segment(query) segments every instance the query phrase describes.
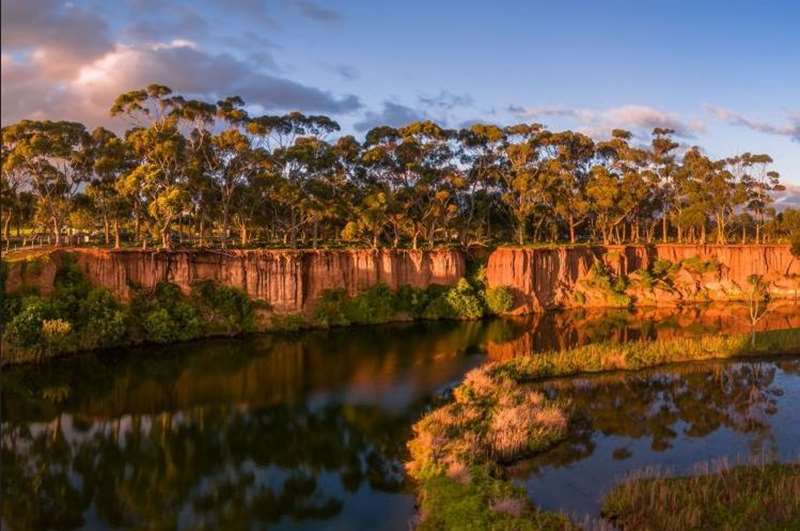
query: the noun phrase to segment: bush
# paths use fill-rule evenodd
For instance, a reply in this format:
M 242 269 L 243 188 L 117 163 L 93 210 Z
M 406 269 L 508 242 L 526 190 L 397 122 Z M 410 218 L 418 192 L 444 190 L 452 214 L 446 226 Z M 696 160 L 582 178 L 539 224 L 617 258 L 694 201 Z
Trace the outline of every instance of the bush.
M 443 293 L 434 299 L 428 306 L 423 313 L 424 317 L 431 319 L 449 318 L 454 319 L 476 319 L 482 317 L 484 313 L 483 302 L 473 287 L 466 279 L 461 278 L 456 285 L 448 289 Z
M 204 318 L 212 328 L 221 328 L 226 334 L 234 334 L 254 330 L 255 324 L 253 305 L 247 294 L 240 290 L 231 287 L 218 285 L 210 281 L 204 281 L 193 286 L 192 293 L 196 305 L 201 311 Z
M 41 331 L 41 343 L 44 350 L 48 355 L 53 355 L 70 350 L 74 348 L 71 339 L 72 326 L 69 322 L 62 319 L 42 320 Z
M 322 293 L 315 312 L 315 319 L 320 325 L 328 327 L 331 326 L 342 326 L 350 324 L 345 314 L 344 306 L 347 302 L 347 295 L 344 289 L 334 289 L 332 290 L 326 290 Z
M 110 292 L 102 288 L 96 288 L 91 290 L 82 305 L 82 312 L 85 324 L 82 334 L 81 345 L 85 348 L 93 348 L 111 346 L 116 344 L 125 336 L 127 329 L 125 316 L 124 312 L 120 310 L 119 305 Z
M 500 286 L 493 288 L 488 288 L 485 293 L 485 301 L 489 313 L 497 315 L 508 311 L 513 307 L 514 297 L 511 288 L 507 286 Z
M 13 346 L 29 349 L 41 347 L 42 333 L 42 325 L 44 321 L 55 318 L 56 314 L 53 306 L 50 302 L 38 297 L 30 297 L 22 301 L 21 309 L 11 320 L 5 330 L 4 338 Z

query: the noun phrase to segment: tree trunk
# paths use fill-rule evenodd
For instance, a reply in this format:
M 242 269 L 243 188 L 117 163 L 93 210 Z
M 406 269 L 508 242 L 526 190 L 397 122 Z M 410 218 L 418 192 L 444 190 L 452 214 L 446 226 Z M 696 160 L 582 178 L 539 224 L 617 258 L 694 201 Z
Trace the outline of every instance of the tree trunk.
M 243 223 L 240 227 L 240 242 L 243 247 L 247 245 L 248 243 L 248 235 L 247 228 L 246 224 Z
M 54 217 L 51 218 L 53 225 L 55 245 L 57 247 L 61 246 L 61 228 L 58 220 Z
M 106 246 L 108 246 L 110 242 L 110 226 L 109 224 L 108 215 L 104 213 L 103 215 L 104 231 L 104 242 Z
M 576 240 L 575 235 L 575 225 L 574 216 L 570 213 L 568 221 L 569 225 L 569 229 L 570 243 L 574 244 Z
M 113 226 L 114 230 L 114 248 L 119 249 L 120 247 L 120 235 L 119 220 L 115 218 Z
M 668 221 L 666 212 L 665 212 L 662 218 L 662 243 L 666 244 L 668 241 Z

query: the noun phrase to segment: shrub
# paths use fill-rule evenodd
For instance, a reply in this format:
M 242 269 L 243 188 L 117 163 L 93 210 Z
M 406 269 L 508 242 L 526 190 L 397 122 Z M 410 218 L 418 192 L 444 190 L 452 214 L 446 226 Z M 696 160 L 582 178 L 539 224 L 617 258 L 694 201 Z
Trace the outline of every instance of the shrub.
M 41 331 L 41 346 L 48 355 L 54 355 L 66 351 L 71 350 L 72 347 L 70 335 L 72 331 L 72 326 L 69 322 L 61 319 L 42 320 Z
M 253 305 L 246 293 L 235 288 L 219 285 L 211 281 L 205 281 L 194 285 L 192 291 L 194 301 L 204 315 L 205 320 L 214 328 L 222 328 L 228 335 L 253 330 L 255 325 Z
M 120 310 L 119 304 L 108 290 L 101 288 L 96 288 L 91 290 L 81 305 L 85 323 L 82 335 L 81 343 L 84 348 L 93 348 L 110 346 L 118 343 L 126 335 L 126 321 L 124 312 Z
M 440 294 L 444 291 L 440 286 L 432 285 L 425 289 L 415 288 L 408 285 L 404 285 L 399 287 L 395 294 L 395 310 L 409 315 L 414 318 L 418 318 L 422 317 L 428 305 Z
M 147 340 L 158 343 L 168 343 L 177 339 L 177 332 L 175 323 L 166 308 L 159 308 L 148 313 L 143 321 L 143 325 L 147 335 Z
M 6 340 L 13 346 L 25 348 L 36 348 L 41 346 L 42 332 L 42 323 L 46 320 L 55 318 L 56 314 L 53 306 L 50 302 L 38 297 L 29 297 L 22 302 L 20 311 L 9 322 L 4 335 Z
M 488 288 L 485 292 L 485 299 L 486 305 L 490 313 L 495 315 L 504 313 L 510 310 L 513 306 L 514 298 L 511 288 L 507 286 L 500 286 L 493 288 Z
M 350 324 L 345 314 L 344 307 L 347 301 L 347 295 L 344 289 L 325 290 L 321 295 L 315 311 L 315 319 L 321 326 L 342 326 Z
M 698 256 L 692 256 L 692 257 L 685 259 L 681 262 L 681 266 L 688 270 L 698 274 L 702 274 L 717 271 L 719 268 L 719 263 L 715 260 L 703 260 Z
M 277 315 L 273 315 L 270 320 L 270 329 L 274 331 L 291 332 L 301 330 L 308 327 L 308 323 L 305 317 L 300 313 L 292 313 L 294 314 Z
M 655 277 L 660 278 L 673 274 L 679 267 L 678 265 L 672 263 L 671 261 L 662 259 L 656 259 L 651 268 L 651 272 Z
M 395 314 L 395 300 L 394 295 L 385 284 L 379 284 L 366 290 L 355 297 L 346 300 L 344 306 L 345 319 L 353 323 L 365 324 L 372 323 L 381 323 L 389 321 Z

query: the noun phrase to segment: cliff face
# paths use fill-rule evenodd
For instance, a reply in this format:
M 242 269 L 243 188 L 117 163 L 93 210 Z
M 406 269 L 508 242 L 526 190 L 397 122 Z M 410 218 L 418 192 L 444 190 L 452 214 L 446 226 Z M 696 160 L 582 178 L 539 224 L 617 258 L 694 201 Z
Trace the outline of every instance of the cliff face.
M 499 248 L 490 256 L 487 267 L 487 279 L 490 286 L 510 286 L 515 296 L 514 314 L 523 314 L 561 307 L 594 307 L 624 305 L 626 299 L 642 305 L 669 306 L 685 302 L 704 302 L 714 300 L 743 300 L 750 289 L 749 277 L 756 274 L 762 277 L 773 297 L 797 297 L 800 292 L 800 260 L 794 258 L 786 245 L 738 245 L 724 246 L 704 245 L 656 245 L 652 246 L 585 246 L 549 248 Z M 592 266 L 597 260 L 614 276 L 627 280 L 627 287 L 614 299 L 591 274 Z M 676 264 L 668 279 L 646 279 L 637 271 L 650 268 L 659 259 Z M 682 261 L 709 262 L 705 269 L 696 270 L 686 265 L 679 265 Z
M 23 263 L 10 269 L 6 284 L 6 291 L 13 292 L 26 286 L 35 287 L 45 296 L 51 292 L 56 268 L 68 252 L 91 284 L 107 288 L 121 300 L 130 300 L 136 287 L 148 289 L 163 281 L 175 283 L 187 293 L 194 282 L 207 280 L 242 289 L 253 299 L 265 301 L 277 312 L 297 312 L 310 310 L 325 289 L 344 289 L 351 295 L 382 282 L 393 289 L 403 285 L 424 287 L 434 284 L 451 285 L 464 275 L 464 257 L 456 250 L 417 251 L 393 250 L 341 250 L 309 251 L 279 250 L 191 251 L 158 251 L 87 249 L 71 249 L 51 252 L 35 269 Z

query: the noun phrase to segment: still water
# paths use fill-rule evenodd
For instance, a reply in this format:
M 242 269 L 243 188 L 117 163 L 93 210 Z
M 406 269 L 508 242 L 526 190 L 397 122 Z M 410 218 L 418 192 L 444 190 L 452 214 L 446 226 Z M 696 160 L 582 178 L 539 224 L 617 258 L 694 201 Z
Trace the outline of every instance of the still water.
M 709 307 L 672 311 L 548 314 L 527 319 L 405 324 L 199 342 L 164 348 L 144 348 L 82 356 L 39 367 L 21 367 L 2 373 L 2 523 L 4 529 L 153 527 L 188 529 L 407 529 L 415 514 L 413 491 L 401 472 L 411 425 L 470 369 L 488 360 L 602 340 L 621 341 L 744 329 L 744 309 Z M 703 459 L 767 454 L 788 460 L 800 454 L 800 361 L 786 359 L 753 363 L 711 363 L 660 371 L 546 383 L 549 392 L 568 395 L 577 414 L 569 441 L 534 459 L 517 464 L 512 472 L 538 505 L 579 515 L 596 513 L 599 495 L 627 470 L 648 465 L 686 466 Z M 790 307 L 774 309 L 759 325 L 763 328 L 800 327 L 800 312 Z

